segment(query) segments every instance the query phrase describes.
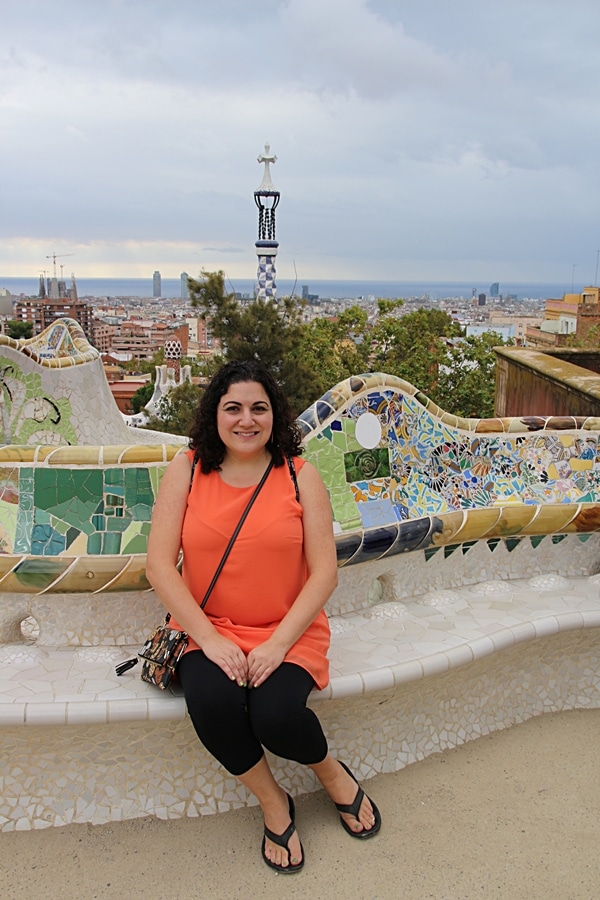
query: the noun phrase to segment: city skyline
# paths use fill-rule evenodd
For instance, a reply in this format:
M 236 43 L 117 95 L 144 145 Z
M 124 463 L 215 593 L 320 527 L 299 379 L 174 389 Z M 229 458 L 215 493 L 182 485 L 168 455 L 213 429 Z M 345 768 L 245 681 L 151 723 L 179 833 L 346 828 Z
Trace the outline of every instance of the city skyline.
M 256 210 L 252 197 L 263 175 L 257 159 L 267 140 L 278 159 L 270 174 L 282 197 L 278 212 L 279 279 L 445 280 L 573 282 L 575 288 L 597 281 L 599 237 L 594 200 L 599 195 L 600 120 L 596 93 L 600 64 L 595 46 L 600 12 L 594 0 L 576 0 L 567 7 L 558 0 L 508 0 L 504 4 L 435 0 L 425 5 L 393 0 L 263 0 L 253 4 L 231 0 L 210 7 L 185 0 L 173 5 L 164 0 L 91 2 L 29 0 L 3 9 L 3 51 L 0 57 L 3 219 L 0 228 L 0 273 L 21 278 L 52 271 L 52 253 L 68 277 L 145 277 L 154 270 L 173 272 L 223 269 L 230 279 L 253 278 L 255 271 Z

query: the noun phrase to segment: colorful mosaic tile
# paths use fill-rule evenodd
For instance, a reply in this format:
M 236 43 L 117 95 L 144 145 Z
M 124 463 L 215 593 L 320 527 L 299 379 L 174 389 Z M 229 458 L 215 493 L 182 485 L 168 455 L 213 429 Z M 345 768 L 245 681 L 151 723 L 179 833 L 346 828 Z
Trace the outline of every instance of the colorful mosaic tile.
M 318 467 L 330 493 L 340 566 L 417 549 L 462 546 L 481 538 L 515 540 L 518 535 L 561 534 L 567 530 L 587 534 L 600 528 L 600 451 L 598 445 L 600 420 L 562 417 L 480 420 L 459 418 L 441 410 L 408 383 L 388 374 L 370 373 L 345 380 L 322 397 L 299 418 L 307 457 Z M 20 372 L 10 359 L 4 368 L 3 397 L 25 416 L 28 426 L 16 424 L 24 443 L 0 447 L 0 555 L 14 556 L 13 572 L 4 576 L 13 586 L 34 571 L 18 565 L 20 557 L 81 559 L 83 568 L 57 580 L 56 589 L 79 583 L 86 564 L 89 577 L 126 588 L 125 572 L 130 566 L 139 585 L 139 565 L 132 566 L 133 557 L 144 554 L 153 504 L 165 465 L 181 447 L 160 444 L 69 446 L 78 418 L 73 412 L 82 401 L 73 391 L 68 400 L 45 393 L 49 406 L 36 405 L 41 382 L 39 372 Z M 65 328 L 52 333 L 52 350 L 64 354 L 42 363 L 63 361 L 84 371 L 87 352 L 79 334 Z M 53 586 L 57 573 L 49 566 L 46 582 Z M 91 562 L 96 557 L 106 558 L 106 567 Z M 34 577 L 45 581 L 38 566 Z

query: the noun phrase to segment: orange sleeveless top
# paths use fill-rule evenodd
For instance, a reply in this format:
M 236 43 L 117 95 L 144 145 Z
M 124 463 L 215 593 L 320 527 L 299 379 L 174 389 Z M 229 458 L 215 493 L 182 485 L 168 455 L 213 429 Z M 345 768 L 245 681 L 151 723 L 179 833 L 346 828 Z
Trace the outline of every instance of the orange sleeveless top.
M 302 505 L 296 500 L 294 486 L 287 464 L 272 469 L 244 523 L 204 610 L 218 632 L 235 642 L 246 654 L 269 637 L 292 606 L 308 576 L 303 549 Z M 241 488 L 227 485 L 216 470 L 205 476 L 197 465 L 182 528 L 183 580 L 199 604 L 202 600 L 229 540 L 256 486 Z M 285 656 L 285 661 L 294 663 L 309 671 L 320 690 L 328 684 L 329 664 L 327 655 L 331 636 L 326 615 L 323 609 Z M 293 458 L 297 473 L 305 463 L 301 458 Z M 190 638 L 186 652 L 198 648 L 198 644 Z M 180 628 L 173 618 L 170 627 Z

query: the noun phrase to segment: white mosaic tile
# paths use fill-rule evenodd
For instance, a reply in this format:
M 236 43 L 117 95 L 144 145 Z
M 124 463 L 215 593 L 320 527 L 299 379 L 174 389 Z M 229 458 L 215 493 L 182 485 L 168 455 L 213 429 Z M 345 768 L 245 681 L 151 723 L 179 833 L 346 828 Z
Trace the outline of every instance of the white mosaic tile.
M 371 609 L 368 615 L 369 619 L 400 619 L 410 614 L 405 603 L 397 602 L 392 603 L 378 604 Z
M 425 606 L 429 606 L 435 609 L 439 609 L 459 611 L 466 608 L 469 604 L 464 594 L 454 591 L 437 591 L 425 594 L 420 600 Z
M 485 596 L 512 595 L 512 586 L 504 581 L 498 580 L 494 580 L 492 581 L 488 581 L 474 585 L 470 590 L 474 593 L 481 594 Z
M 540 579 L 519 566 L 510 583 L 503 584 L 492 568 L 473 570 L 464 581 L 447 586 L 432 584 L 430 562 L 411 566 L 415 578 L 420 571 L 419 592 L 366 608 L 363 595 L 362 610 L 332 616 L 331 685 L 310 700 L 323 720 L 334 751 L 353 763 L 362 777 L 399 768 L 442 748 L 452 746 L 549 710 L 600 706 L 600 651 L 595 630 L 600 624 L 599 579 L 597 575 L 570 577 L 563 542 L 556 549 L 555 569 L 563 567 L 558 579 Z M 5 792 L 0 802 L 0 827 L 9 831 L 83 821 L 114 821 L 149 814 L 167 818 L 202 815 L 247 804 L 251 798 L 204 753 L 190 726 L 182 697 L 162 694 L 142 682 L 136 669 L 117 679 L 113 665 L 136 652 L 145 631 L 125 646 L 57 646 L 53 642 L 63 636 L 80 597 L 55 595 L 40 602 L 36 611 L 45 624 L 36 644 L 0 644 L 0 725 Z M 129 623 L 133 604 L 140 600 L 151 629 L 162 612 L 150 591 L 138 595 L 107 595 L 106 622 L 121 611 Z M 313 774 L 295 764 L 277 761 L 279 775 L 294 793 L 315 789 Z M 116 627 L 113 636 L 121 640 L 132 635 Z M 22 614 L 22 598 L 11 607 Z M 359 572 L 356 585 L 368 585 Z M 105 636 L 99 625 L 94 634 Z
M 528 585 L 536 590 L 543 591 L 548 590 L 565 589 L 568 587 L 568 583 L 567 579 L 559 575 L 553 574 L 546 574 L 537 576 L 528 580 Z

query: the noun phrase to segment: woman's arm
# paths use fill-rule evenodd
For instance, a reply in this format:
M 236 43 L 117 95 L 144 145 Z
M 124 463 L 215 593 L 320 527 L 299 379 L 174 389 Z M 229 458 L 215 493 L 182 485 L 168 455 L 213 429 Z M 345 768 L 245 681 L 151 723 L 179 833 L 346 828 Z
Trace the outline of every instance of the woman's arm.
M 248 656 L 249 680 L 251 684 L 260 685 L 283 660 L 287 652 L 306 630 L 326 604 L 338 581 L 336 552 L 333 532 L 331 507 L 327 491 L 319 473 L 310 463 L 306 462 L 298 474 L 298 482 L 303 513 L 303 544 L 308 573 L 307 580 L 291 608 L 268 640 L 251 651 Z
M 162 603 L 182 627 L 198 644 L 209 658 L 221 667 L 229 677 L 244 684 L 248 677 L 246 656 L 234 643 L 219 635 L 185 584 L 177 566 L 181 544 L 181 535 L 190 486 L 191 466 L 189 458 L 184 454 L 178 454 L 169 464 L 162 478 L 153 512 L 147 552 L 146 575 Z

